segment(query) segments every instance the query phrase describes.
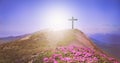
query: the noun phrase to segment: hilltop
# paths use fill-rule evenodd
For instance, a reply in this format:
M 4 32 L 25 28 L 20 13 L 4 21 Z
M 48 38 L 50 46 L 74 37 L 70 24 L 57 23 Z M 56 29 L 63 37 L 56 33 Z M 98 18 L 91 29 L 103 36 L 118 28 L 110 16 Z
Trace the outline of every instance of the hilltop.
M 104 52 L 95 45 L 84 33 L 79 30 L 75 29 L 70 29 L 68 30 L 55 31 L 47 30 L 43 30 L 30 34 L 28 34 L 28 35 L 21 38 L 17 40 L 12 41 L 8 43 L 1 44 L 0 47 L 0 63 L 41 63 L 45 56 L 50 57 L 52 55 L 53 51 L 56 51 L 56 48 L 62 47 L 66 48 L 70 46 L 74 46 L 78 48 L 90 48 L 90 49 L 102 54 L 104 54 L 108 57 L 110 56 Z M 49 52 L 45 55 L 44 56 L 44 52 Z M 105 58 L 106 61 L 109 61 L 107 60 L 109 59 Z M 97 54 L 96 52 L 94 55 Z M 50 52 L 52 53 L 49 53 Z

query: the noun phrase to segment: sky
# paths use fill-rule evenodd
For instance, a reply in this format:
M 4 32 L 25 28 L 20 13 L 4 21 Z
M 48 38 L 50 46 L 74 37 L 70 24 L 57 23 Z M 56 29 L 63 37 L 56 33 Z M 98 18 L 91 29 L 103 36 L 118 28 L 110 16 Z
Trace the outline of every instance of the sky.
M 73 17 L 78 19 L 79 20 L 74 22 L 75 28 L 80 30 L 84 32 L 85 33 L 91 34 L 100 33 L 120 33 L 120 1 L 118 0 L 0 0 L 0 37 L 15 36 L 19 35 L 26 34 L 38 31 L 45 29 L 52 29 L 56 30 L 65 29 L 71 29 L 71 22 L 67 20 Z

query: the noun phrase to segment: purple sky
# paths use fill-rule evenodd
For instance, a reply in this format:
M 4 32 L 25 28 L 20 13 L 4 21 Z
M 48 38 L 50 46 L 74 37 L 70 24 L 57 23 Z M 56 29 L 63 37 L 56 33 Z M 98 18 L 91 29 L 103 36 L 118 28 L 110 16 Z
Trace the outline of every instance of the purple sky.
M 65 23 L 71 24 L 72 23 L 67 20 L 73 16 L 79 20 L 76 22 L 75 23 L 75 27 L 78 29 L 82 30 L 83 32 L 92 34 L 97 33 L 119 33 L 120 29 L 120 1 L 118 0 L 82 0 L 0 0 L 0 37 L 11 36 L 19 35 L 23 34 L 30 33 L 44 29 L 49 28 L 50 26 L 49 22 L 47 17 L 52 17 L 55 15 L 50 15 L 45 12 L 47 12 L 57 10 L 59 9 L 59 12 L 64 16 L 66 12 L 70 12 L 69 13 L 66 19 Z M 69 29 L 71 28 L 71 25 L 70 24 L 69 26 L 65 28 Z

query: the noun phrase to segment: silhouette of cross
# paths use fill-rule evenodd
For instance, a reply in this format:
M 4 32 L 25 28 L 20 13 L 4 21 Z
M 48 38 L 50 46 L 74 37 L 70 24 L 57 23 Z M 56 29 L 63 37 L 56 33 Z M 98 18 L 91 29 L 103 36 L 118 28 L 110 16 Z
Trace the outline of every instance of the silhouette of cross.
M 74 19 L 74 17 L 71 17 L 73 18 L 68 20 L 71 21 L 72 21 L 72 29 L 74 29 L 74 21 L 77 21 L 79 19 Z

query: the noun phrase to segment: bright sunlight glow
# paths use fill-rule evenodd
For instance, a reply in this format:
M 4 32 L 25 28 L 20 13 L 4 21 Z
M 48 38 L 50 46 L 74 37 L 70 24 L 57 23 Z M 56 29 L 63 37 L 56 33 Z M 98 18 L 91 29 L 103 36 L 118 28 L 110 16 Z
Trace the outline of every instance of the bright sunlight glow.
M 49 24 L 49 28 L 55 31 L 57 30 L 66 29 L 66 28 L 70 27 L 69 24 L 71 22 L 68 21 L 69 15 L 68 10 L 61 8 L 63 9 L 59 8 L 53 8 L 55 7 L 48 9 L 46 12 L 45 17 L 45 21 Z

